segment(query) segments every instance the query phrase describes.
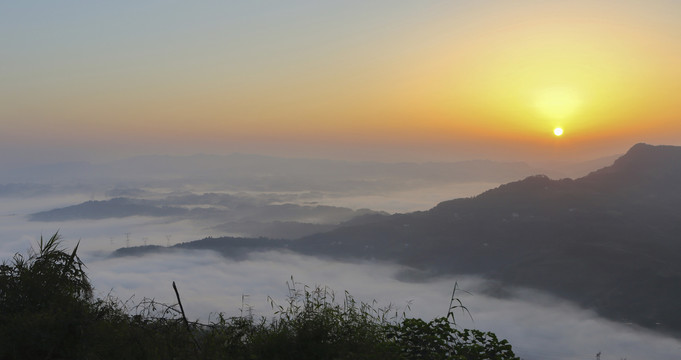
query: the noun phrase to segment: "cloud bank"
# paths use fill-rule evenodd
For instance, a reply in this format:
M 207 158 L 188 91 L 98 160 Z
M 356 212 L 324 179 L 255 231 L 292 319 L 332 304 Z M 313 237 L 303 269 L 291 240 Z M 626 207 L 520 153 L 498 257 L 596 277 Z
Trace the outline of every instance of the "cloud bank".
M 189 318 L 207 320 L 210 313 L 223 312 L 227 315 L 238 316 L 242 305 L 242 295 L 247 295 L 245 302 L 252 307 L 255 315 L 272 316 L 268 296 L 283 304 L 287 293 L 287 283 L 292 275 L 296 282 L 310 286 L 327 286 L 335 291 L 340 300 L 345 289 L 358 300 L 367 302 L 378 301 L 378 306 L 386 306 L 390 303 L 398 307 L 398 314 L 405 310 L 408 316 L 429 319 L 446 314 L 452 289 L 456 283 L 471 294 L 460 291 L 457 295 L 472 314 L 473 322 L 464 313 L 457 313 L 457 322 L 463 327 L 495 332 L 501 338 L 506 338 L 512 343 L 517 354 L 525 359 L 591 359 L 600 351 L 603 359 L 676 359 L 681 348 L 681 342 L 672 338 L 599 318 L 595 313 L 581 309 L 565 301 L 532 290 L 512 289 L 504 299 L 485 295 L 487 284 L 479 278 L 462 276 L 441 278 L 426 282 L 406 282 L 398 280 L 395 276 L 406 269 L 390 264 L 344 263 L 280 252 L 255 253 L 242 261 L 230 260 L 210 251 L 189 251 L 140 257 L 112 258 L 89 258 L 87 262 L 91 278 L 101 297 L 113 289 L 113 294 L 123 300 L 135 295 L 136 300 L 146 297 L 173 304 L 175 299 L 171 285 L 174 280 L 179 288 Z

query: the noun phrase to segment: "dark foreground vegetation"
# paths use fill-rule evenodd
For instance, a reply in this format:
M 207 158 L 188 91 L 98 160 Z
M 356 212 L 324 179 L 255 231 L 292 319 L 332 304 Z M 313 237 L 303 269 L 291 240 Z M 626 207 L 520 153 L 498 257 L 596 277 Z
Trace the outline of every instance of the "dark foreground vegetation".
M 507 341 L 498 339 L 493 333 L 456 328 L 453 311 L 466 308 L 453 295 L 449 314 L 428 322 L 395 314 L 394 309 L 384 309 L 356 301 L 347 292 L 341 301 L 336 301 L 333 292 L 323 288 L 307 288 L 292 281 L 289 285 L 290 295 L 285 305 L 272 302 L 274 317 L 257 319 L 248 314 L 229 318 L 222 315 L 207 323 L 189 322 L 184 315 L 180 296 L 177 292 L 178 304 L 168 305 L 149 300 L 134 304 L 109 297 L 104 299 L 96 298 L 77 251 L 67 252 L 60 247 L 59 239 L 57 234 L 45 242 L 41 237 L 38 249 L 32 250 L 25 256 L 20 254 L 0 265 L 0 359 L 517 359 Z

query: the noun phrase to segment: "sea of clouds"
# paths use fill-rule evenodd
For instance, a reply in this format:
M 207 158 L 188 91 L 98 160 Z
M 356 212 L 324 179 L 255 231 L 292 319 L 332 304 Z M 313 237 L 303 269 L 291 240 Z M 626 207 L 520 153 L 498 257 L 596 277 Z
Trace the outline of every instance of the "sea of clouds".
M 35 246 L 41 234 L 48 237 L 58 230 L 63 237 L 63 246 L 70 249 L 80 242 L 79 252 L 87 267 L 87 271 L 99 297 L 112 295 L 122 300 L 140 301 L 147 297 L 170 305 L 176 301 L 171 282 L 176 282 L 189 318 L 207 321 L 219 311 L 228 316 L 239 316 L 245 305 L 257 316 L 273 316 L 269 297 L 279 304 L 285 304 L 292 277 L 298 286 L 325 286 L 334 291 L 340 300 L 346 290 L 357 300 L 372 303 L 376 300 L 376 306 L 395 306 L 397 314 L 428 319 L 446 315 L 452 291 L 456 283 L 460 289 L 456 294 L 469 310 L 473 320 L 460 311 L 456 313 L 459 326 L 493 332 L 511 342 L 517 354 L 525 359 L 595 359 L 597 353 L 601 352 L 601 359 L 677 359 L 681 349 L 679 340 L 627 324 L 615 323 L 560 299 L 528 289 L 507 289 L 506 296 L 500 298 L 487 295 L 488 283 L 481 279 L 468 276 L 450 276 L 418 282 L 400 280 L 407 269 L 390 263 L 340 262 L 281 252 L 254 253 L 239 262 L 210 251 L 185 251 L 134 257 L 111 258 L 111 250 L 126 246 L 129 238 L 132 246 L 145 243 L 159 245 L 173 244 L 222 234 L 211 234 L 187 221 L 168 222 L 160 218 L 130 217 L 115 219 L 56 223 L 28 222 L 25 216 L 30 213 L 89 200 L 88 194 L 34 198 L 3 198 L 0 204 L 0 259 L 7 260 L 16 252 L 25 253 L 29 247 Z M 338 204 L 356 208 L 365 207 L 394 212 L 421 210 L 434 206 L 437 199 L 451 198 L 434 189 L 430 192 L 405 192 L 402 196 L 378 197 L 336 198 Z

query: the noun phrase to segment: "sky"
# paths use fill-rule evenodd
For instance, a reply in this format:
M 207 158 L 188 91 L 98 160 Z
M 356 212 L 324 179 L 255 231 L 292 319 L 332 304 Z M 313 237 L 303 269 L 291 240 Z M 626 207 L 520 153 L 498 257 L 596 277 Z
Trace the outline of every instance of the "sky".
M 681 1 L 535 1 L 414 1 L 383 0 L 365 1 L 193 1 L 161 0 L 77 1 L 0 1 L 0 166 L 61 161 L 103 161 L 144 154 L 253 153 L 278 156 L 391 161 L 439 161 L 476 159 L 542 161 L 585 160 L 622 153 L 637 142 L 681 145 Z M 191 304 L 200 309 L 232 310 L 243 292 L 250 292 L 257 308 L 267 307 L 263 298 L 284 287 L 289 275 L 313 274 L 321 267 L 317 259 L 260 254 L 245 264 L 228 263 L 214 255 L 201 261 L 179 254 L 118 262 L 85 253 L 98 290 L 116 289 L 121 298 L 133 293 L 173 301 L 167 283 L 176 278 Z M 656 335 L 631 335 L 630 330 L 565 304 L 551 305 L 511 301 L 501 304 L 474 291 L 476 298 L 468 300 L 480 327 L 492 330 L 540 358 L 589 358 L 602 349 L 608 358 L 676 358 L 679 342 Z M 453 278 L 430 284 L 396 284 L 391 266 L 375 266 L 371 281 L 356 283 L 369 265 L 333 264 L 332 272 L 301 280 L 311 285 L 318 281 L 355 294 L 402 302 L 419 295 L 413 306 L 416 313 L 447 297 Z M 72 243 L 85 236 L 99 241 L 92 248 L 120 245 L 123 225 L 134 228 L 136 236 L 147 228 L 121 220 L 69 225 L 61 230 Z M 35 242 L 36 236 L 55 232 L 52 224 L 39 228 L 8 215 L 0 217 L 4 233 L 0 251 L 3 259 Z M 174 233 L 173 242 L 198 239 L 204 235 L 181 222 L 164 228 L 159 234 Z M 77 200 L 58 198 L 53 204 L 37 198 L 30 209 L 72 204 Z M 215 288 L 213 281 L 236 284 L 208 297 L 198 297 Z M 15 204 L 3 200 L 2 214 L 20 212 Z M 558 126 L 565 131 L 560 137 L 553 135 Z M 559 351 L 553 357 L 536 351 Z M 167 264 L 186 264 L 171 271 Z M 432 200 L 421 189 L 421 200 Z M 377 205 L 376 198 L 362 197 Z
M 499 160 L 584 160 L 624 152 L 636 142 L 681 145 L 681 18 L 681 1 L 382 1 L 126 1 L 103 2 L 67 1 L 0 1 L 0 164 L 57 161 L 110 159 L 141 154 L 252 153 L 348 159 L 441 161 L 480 158 Z M 559 138 L 552 132 L 558 126 L 565 131 Z

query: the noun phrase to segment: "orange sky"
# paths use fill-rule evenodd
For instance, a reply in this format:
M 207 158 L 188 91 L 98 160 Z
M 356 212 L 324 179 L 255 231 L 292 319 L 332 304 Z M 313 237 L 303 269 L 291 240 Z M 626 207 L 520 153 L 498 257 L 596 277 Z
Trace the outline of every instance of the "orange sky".
M 84 158 L 125 156 L 139 153 L 258 152 L 278 155 L 393 160 L 436 160 L 474 158 L 509 160 L 583 159 L 623 152 L 636 142 L 681 144 L 681 3 L 674 1 L 555 1 L 440 1 L 397 4 L 393 1 L 320 3 L 316 2 L 185 3 L 115 2 L 107 5 L 68 1 L 29 5 L 22 2 L 0 5 L 0 45 L 4 50 L 0 62 L 0 149 L 4 153 L 24 153 L 36 158 L 57 153 Z M 556 126 L 566 131 L 559 139 L 552 134 Z

